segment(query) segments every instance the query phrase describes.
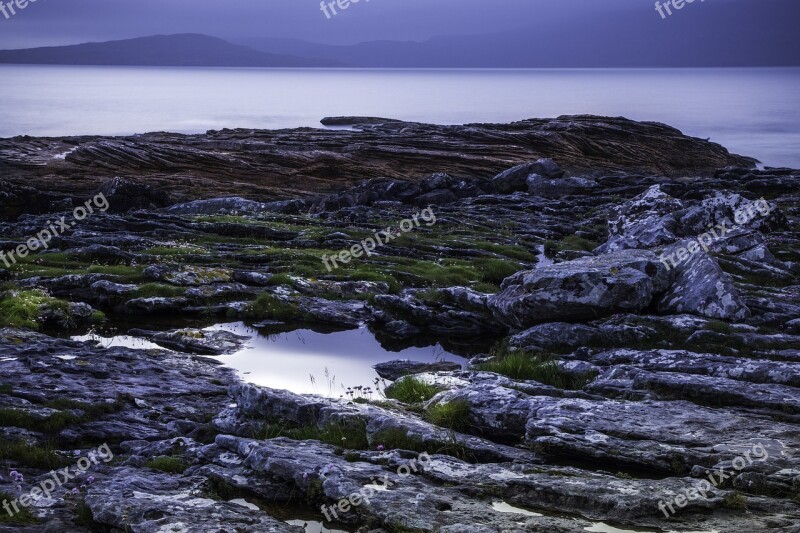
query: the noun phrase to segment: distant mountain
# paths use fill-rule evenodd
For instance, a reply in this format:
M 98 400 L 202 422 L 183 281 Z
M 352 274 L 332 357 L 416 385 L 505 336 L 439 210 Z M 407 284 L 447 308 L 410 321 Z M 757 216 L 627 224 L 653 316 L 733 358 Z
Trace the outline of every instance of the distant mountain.
M 232 41 L 275 53 L 325 58 L 360 67 L 409 68 L 514 68 L 739 67 L 800 66 L 800 32 L 796 31 L 795 0 L 760 0 L 765 9 L 754 9 L 752 0 L 730 0 L 722 2 L 695 3 L 665 19 L 661 18 L 649 1 L 641 8 L 589 14 L 577 12 L 567 18 L 555 15 L 521 24 L 519 30 L 479 35 L 443 36 L 420 42 L 376 41 L 347 46 L 333 46 L 286 39 L 232 39 Z
M 90 43 L 66 46 L 0 51 L 0 63 L 29 64 L 88 65 L 168 66 L 237 67 L 325 67 L 342 66 L 338 61 L 330 59 L 318 59 L 270 53 L 231 43 L 218 38 L 195 34 L 162 35 L 98 43 Z

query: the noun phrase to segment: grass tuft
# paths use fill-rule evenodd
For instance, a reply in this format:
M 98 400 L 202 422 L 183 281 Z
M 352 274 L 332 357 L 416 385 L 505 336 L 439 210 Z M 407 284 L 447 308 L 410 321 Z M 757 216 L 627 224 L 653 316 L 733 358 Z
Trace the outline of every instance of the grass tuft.
M 384 393 L 387 398 L 394 399 L 406 403 L 416 403 L 428 401 L 443 389 L 432 385 L 428 384 L 415 377 L 405 377 L 395 382 L 385 389 Z
M 504 375 L 515 380 L 531 380 L 562 389 L 575 390 L 580 390 L 596 376 L 590 374 L 578 374 L 567 371 L 560 367 L 552 355 L 543 353 L 531 354 L 518 350 L 509 350 L 507 346 L 503 345 L 491 351 L 494 358 L 475 367 L 480 370 Z

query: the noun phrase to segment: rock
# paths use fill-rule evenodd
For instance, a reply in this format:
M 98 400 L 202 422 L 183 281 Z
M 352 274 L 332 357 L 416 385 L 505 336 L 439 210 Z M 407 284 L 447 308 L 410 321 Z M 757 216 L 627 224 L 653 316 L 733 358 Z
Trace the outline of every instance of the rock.
M 492 181 L 497 192 L 501 194 L 509 194 L 515 192 L 528 190 L 528 178 L 533 175 L 537 175 L 541 178 L 560 178 L 564 173 L 552 159 L 541 159 L 540 160 L 516 166 L 505 171 L 494 177 Z
M 378 310 L 369 318 L 373 324 L 382 324 L 395 323 L 391 329 L 394 333 L 406 332 L 411 335 L 421 330 L 447 335 L 477 336 L 486 333 L 503 331 L 507 329 L 493 317 L 488 306 L 489 295 L 461 287 L 435 290 L 436 294 L 431 300 L 419 292 L 407 292 L 401 295 L 377 295 L 372 302 Z
M 680 263 L 674 271 L 675 280 L 658 302 L 659 311 L 664 312 L 697 314 L 701 316 L 726 320 L 743 320 L 752 314 L 728 275 L 724 273 L 715 260 L 701 250 L 699 250 L 685 261 Z M 666 249 L 661 258 L 670 257 L 679 252 L 674 251 L 687 249 L 689 243 L 682 241 Z M 671 267 L 673 263 L 670 259 L 666 264 Z
M 379 376 L 390 381 L 395 381 L 403 376 L 441 371 L 452 371 L 461 369 L 461 364 L 443 361 L 432 363 L 426 363 L 404 359 L 382 363 L 373 366 Z
M 141 209 L 155 209 L 165 207 L 173 203 L 168 193 L 138 181 L 119 177 L 115 177 L 102 185 L 94 192 L 93 196 L 103 194 L 108 204 L 107 212 L 116 213 L 125 213 L 132 210 Z
M 55 329 L 71 331 L 89 326 L 93 322 L 94 310 L 89 304 L 70 302 L 64 306 L 60 301 L 58 305 L 47 305 L 40 309 L 38 320 L 42 327 L 50 330 Z
M 598 184 L 594 180 L 578 177 L 547 178 L 536 174 L 528 175 L 527 182 L 527 189 L 530 194 L 547 198 L 561 198 L 572 195 L 581 195 L 590 194 L 592 190 L 598 188 Z
M 557 322 L 541 324 L 533 327 L 511 337 L 509 342 L 511 347 L 528 351 L 544 351 L 573 350 L 579 347 L 588 345 L 601 346 L 633 345 L 654 335 L 655 331 L 649 328 L 638 326 L 603 324 L 599 326 Z
M 179 313 L 189 305 L 188 299 L 181 297 L 169 298 L 171 297 L 152 297 L 148 298 L 137 298 L 127 301 L 124 306 L 124 312 L 128 314 L 138 315 L 155 314 L 163 314 L 165 315 Z
M 193 329 L 187 329 L 164 332 L 156 332 L 137 329 L 133 329 L 128 332 L 128 335 L 145 338 L 154 343 L 165 348 L 180 352 L 204 355 L 212 355 L 216 356 L 229 354 L 240 351 L 250 337 L 235 334 L 229 331 L 219 330 L 212 331 Z
M 488 304 L 497 319 L 511 328 L 524 329 L 540 323 L 559 320 L 581 321 L 620 312 L 641 310 L 648 306 L 654 297 L 665 290 L 669 281 L 667 270 L 650 251 L 627 250 L 618 252 L 556 264 L 518 273 L 506 279 L 501 286 L 502 291 L 488 298 Z
M 196 286 L 227 282 L 231 281 L 233 274 L 230 270 L 222 268 L 209 268 L 189 266 L 153 265 L 144 270 L 144 276 L 152 280 L 159 281 L 181 286 Z
M 198 524 L 210 531 L 228 532 L 303 533 L 303 528 L 291 525 L 271 517 L 264 512 L 214 498 L 205 489 L 206 479 L 199 477 L 177 477 L 157 471 L 146 471 L 130 468 L 117 468 L 110 476 L 88 487 L 85 503 L 91 512 L 95 522 L 122 530 L 128 530 L 135 533 L 178 532 L 190 532 Z
M 256 214 L 268 211 L 267 204 L 238 197 L 225 197 L 205 200 L 197 200 L 190 202 L 173 205 L 166 209 L 166 212 L 178 215 L 209 215 L 232 214 Z
M 614 209 L 608 221 L 609 240 L 595 252 L 600 253 L 607 253 L 631 248 L 646 249 L 674 242 L 679 238 L 675 235 L 677 224 L 675 213 L 683 208 L 683 204 L 678 200 L 662 192 L 659 185 L 653 185 L 645 192 L 628 202 Z
M 233 274 L 233 281 L 253 286 L 260 286 L 262 287 L 271 285 L 270 281 L 273 276 L 273 274 L 266 272 L 235 271 Z

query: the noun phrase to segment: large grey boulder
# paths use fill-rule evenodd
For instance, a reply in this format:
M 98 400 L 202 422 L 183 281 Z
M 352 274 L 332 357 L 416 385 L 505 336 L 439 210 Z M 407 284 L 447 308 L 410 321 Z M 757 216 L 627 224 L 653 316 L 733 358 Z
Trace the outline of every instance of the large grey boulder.
M 740 320 L 749 317 L 751 313 L 744 300 L 734 285 L 729 275 L 722 270 L 715 259 L 699 249 L 695 253 L 673 267 L 673 261 L 664 259 L 664 264 L 672 269 L 675 277 L 673 282 L 667 291 L 658 302 L 658 311 L 666 313 L 689 313 L 707 317 L 728 320 Z M 682 241 L 666 249 L 662 257 L 678 257 L 676 250 L 688 250 L 689 244 L 696 241 Z
M 609 238 L 607 242 L 597 249 L 597 253 L 606 253 L 624 249 L 635 248 L 645 249 L 674 242 L 679 238 L 675 235 L 677 224 L 675 217 L 675 212 L 683 209 L 683 204 L 678 200 L 662 192 L 659 185 L 653 185 L 645 192 L 626 203 L 613 209 L 613 215 L 609 218 L 608 225 Z
M 537 161 L 523 164 L 516 166 L 501 173 L 494 177 L 492 181 L 496 191 L 501 194 L 508 194 L 528 190 L 528 178 L 534 175 L 546 178 L 558 178 L 562 177 L 564 173 L 552 159 L 541 159 Z
M 591 193 L 592 190 L 598 188 L 598 184 L 593 180 L 580 177 L 563 177 L 559 178 L 545 177 L 538 174 L 532 174 L 527 178 L 528 192 L 536 196 L 556 199 L 571 195 L 584 194 Z
M 669 276 L 666 268 L 652 252 L 640 250 L 627 250 L 594 257 L 587 257 L 518 273 L 504 280 L 500 292 L 488 298 L 488 304 L 497 319 L 512 328 L 525 329 L 540 323 L 558 321 L 583 321 L 619 312 L 633 312 L 641 310 L 649 305 L 654 296 L 664 291 L 668 287 Z

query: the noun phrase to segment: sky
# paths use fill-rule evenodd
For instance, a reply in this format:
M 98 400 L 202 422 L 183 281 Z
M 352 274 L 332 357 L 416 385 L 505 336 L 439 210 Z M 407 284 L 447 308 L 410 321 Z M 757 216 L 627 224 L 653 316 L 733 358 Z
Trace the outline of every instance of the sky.
M 424 40 L 435 36 L 489 33 L 527 26 L 562 24 L 568 32 L 570 18 L 578 16 L 604 18 L 615 16 L 627 19 L 633 24 L 659 17 L 651 0 L 362 0 L 328 20 L 321 10 L 319 0 L 37 0 L 6 21 L 0 14 L 0 49 L 22 48 L 130 38 L 156 34 L 201 33 L 229 39 L 256 38 L 294 38 L 328 44 L 351 44 L 373 40 Z M 719 5 L 744 1 L 758 11 L 768 9 L 772 0 L 701 0 Z M 689 17 L 689 10 L 702 10 L 706 5 L 697 0 L 673 16 Z M 800 17 L 800 2 L 795 1 L 792 16 L 794 26 Z M 747 20 L 741 20 L 742 31 L 747 31 Z

